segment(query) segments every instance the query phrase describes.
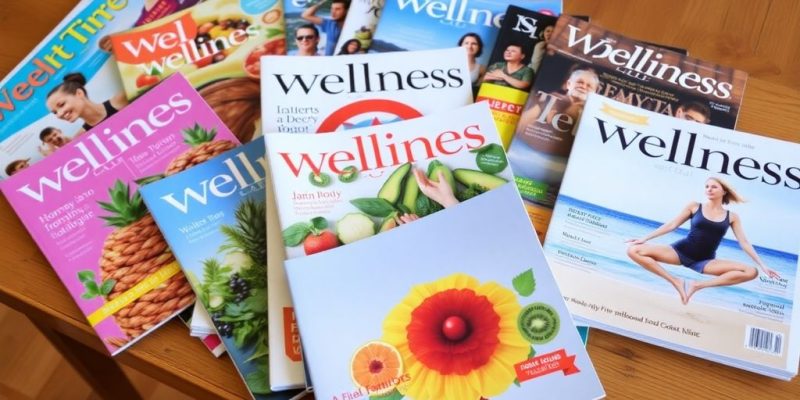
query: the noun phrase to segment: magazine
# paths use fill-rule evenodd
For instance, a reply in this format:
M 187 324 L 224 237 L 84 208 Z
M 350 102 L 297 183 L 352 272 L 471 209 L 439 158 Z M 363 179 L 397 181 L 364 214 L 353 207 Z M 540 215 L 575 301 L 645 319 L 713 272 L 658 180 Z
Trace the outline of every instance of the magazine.
M 0 189 L 111 354 L 115 355 L 194 302 L 195 296 L 141 198 L 137 186 L 158 176 L 175 174 L 238 144 L 235 138 L 181 74 L 176 74 L 118 113 L 64 146 L 56 153 L 1 182 Z
M 414 62 L 408 62 L 408 55 L 396 54 L 355 55 L 348 57 L 315 58 L 300 60 L 293 57 L 265 57 L 262 78 L 263 107 L 262 120 L 264 132 L 304 133 L 329 132 L 413 118 L 436 111 L 448 110 L 471 103 L 471 90 L 468 84 L 465 53 L 463 49 L 454 48 L 443 50 L 415 52 Z M 276 256 L 275 261 L 268 261 L 268 292 L 270 308 L 270 338 L 272 348 L 284 348 L 284 352 L 273 351 L 269 354 L 275 385 L 298 385 L 304 380 L 301 352 L 288 288 L 282 263 L 284 259 L 279 224 L 268 226 L 268 236 L 277 238 L 276 245 L 282 249 L 270 251 L 270 257 Z
M 567 16 L 561 16 L 548 43 L 548 54 L 544 57 L 533 88 L 524 108 L 508 151 L 508 155 L 517 183 L 537 232 L 543 240 L 571 148 L 575 126 L 588 93 L 592 92 L 662 114 L 733 129 L 736 121 L 747 77 L 745 72 L 683 55 L 611 32 L 597 25 Z
M 188 307 L 178 314 L 179 319 L 190 329 L 190 336 L 197 337 L 203 344 L 217 359 L 221 354 L 225 353 L 225 350 L 220 339 L 215 333 L 198 336 L 191 333 L 191 324 L 193 320 L 193 313 L 197 306 L 196 302 L 195 305 Z
M 488 67 L 482 78 L 476 97 L 476 101 L 485 100 L 489 102 L 504 148 L 508 148 L 522 110 L 546 50 L 546 45 L 552 34 L 557 17 L 543 14 L 512 5 L 507 10 L 488 62 Z
M 130 99 L 136 98 L 162 80 L 176 72 L 182 72 L 224 122 L 244 144 L 259 135 L 260 104 L 259 83 L 261 63 L 259 57 L 269 54 L 286 54 L 286 43 L 282 2 L 278 1 L 261 2 L 232 0 L 207 0 L 168 17 L 130 30 L 115 33 L 110 38 L 126 97 Z
M 450 1 L 432 0 L 386 0 L 381 19 L 370 47 L 370 51 L 379 52 L 437 49 L 459 46 L 465 47 L 468 52 L 468 63 L 474 93 L 476 93 L 482 76 L 486 69 L 490 53 L 500 29 L 505 12 L 509 4 L 503 0 L 454 0 Z M 521 0 L 514 3 L 518 6 L 552 15 L 560 14 L 562 7 L 562 0 Z
M 214 328 L 222 340 L 237 369 L 255 398 L 289 398 L 297 392 L 272 393 L 269 383 L 267 321 L 267 270 L 265 165 L 263 138 L 224 153 L 188 171 L 148 184 L 142 188 L 142 196 L 189 280 L 203 307 L 210 315 Z
M 336 46 L 335 55 L 366 53 L 371 45 L 385 2 L 384 0 L 351 0 L 350 6 L 346 17 L 338 40 Z
M 523 208 L 507 167 L 488 105 L 480 103 L 437 115 L 365 129 L 355 129 L 331 135 L 266 135 L 268 160 L 272 171 L 275 197 L 288 255 L 286 267 L 306 357 L 317 398 L 433 398 L 437 399 L 494 398 L 521 399 L 544 393 L 557 393 L 564 398 L 601 398 L 604 393 L 544 259 Z M 336 346 L 331 346 L 331 332 L 335 332 Z
M 800 239 L 792 233 L 800 223 L 800 165 L 797 144 L 673 118 L 592 94 L 586 103 L 545 244 L 545 253 L 575 319 L 596 327 L 728 365 L 784 379 L 796 376 L 800 356 L 797 276 Z
M 0 179 L 4 179 L 23 168 L 38 162 L 61 147 L 72 138 L 97 124 L 127 104 L 111 54 L 109 34 L 157 19 L 194 4 L 198 0 L 157 0 L 149 7 L 144 7 L 141 2 L 109 2 L 105 0 L 83 0 L 75 6 L 59 25 L 30 52 L 0 83 L 0 167 Z M 99 119 L 84 112 L 89 105 L 103 104 L 106 115 Z M 62 93 L 77 95 L 63 98 L 76 100 L 68 103 L 72 108 L 56 107 L 55 97 Z
M 330 56 L 337 53 L 336 45 L 348 12 L 350 0 L 283 0 L 286 16 L 285 15 L 286 30 L 288 37 L 288 55 L 313 56 L 313 55 Z
M 472 102 L 465 52 L 461 47 L 441 50 L 422 51 L 411 54 L 376 54 L 329 58 L 301 59 L 290 57 L 265 57 L 262 78 L 262 123 L 264 132 L 301 133 L 329 132 L 414 118 L 436 111 L 443 111 L 462 106 Z

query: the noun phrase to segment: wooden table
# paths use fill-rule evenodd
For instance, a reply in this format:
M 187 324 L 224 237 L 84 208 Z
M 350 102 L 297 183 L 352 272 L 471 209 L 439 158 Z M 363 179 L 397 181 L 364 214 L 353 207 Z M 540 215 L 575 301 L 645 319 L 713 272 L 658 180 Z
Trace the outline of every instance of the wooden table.
M 739 129 L 787 140 L 800 142 L 800 2 L 793 0 L 691 0 L 687 1 L 641 0 L 565 0 L 565 11 L 577 15 L 589 15 L 594 21 L 618 32 L 649 41 L 687 48 L 691 55 L 744 69 L 750 74 L 739 121 Z M 201 398 L 245 398 L 248 394 L 228 358 L 216 359 L 176 321 L 172 321 L 113 360 L 105 356 L 101 344 L 7 203 L 3 198 L 0 202 L 0 301 L 27 315 L 76 368 L 101 396 L 118 398 L 137 397 L 113 361 L 126 364 L 191 395 Z M 706 398 L 735 398 L 800 399 L 800 379 L 787 383 L 720 365 L 600 331 L 595 329 L 590 335 L 588 349 L 609 397 L 613 399 Z M 58 22 L 75 4 L 76 0 L 25 1 L 21 0 L 3 0 L 0 6 L 0 74 L 7 74 Z

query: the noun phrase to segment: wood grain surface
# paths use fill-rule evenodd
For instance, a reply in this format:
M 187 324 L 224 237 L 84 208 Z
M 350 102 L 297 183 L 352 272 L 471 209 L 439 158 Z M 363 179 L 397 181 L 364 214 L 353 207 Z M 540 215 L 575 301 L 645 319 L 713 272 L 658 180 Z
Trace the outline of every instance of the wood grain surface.
M 575 15 L 590 15 L 593 22 L 634 38 L 688 49 L 690 55 L 745 70 L 750 74 L 738 123 L 741 130 L 800 143 L 800 0 L 565 0 L 565 11 Z M 724 366 L 593 329 L 588 344 L 589 352 L 610 399 L 717 399 L 800 399 L 800 379 L 785 382 Z M 99 341 L 3 197 L 0 201 L 0 301 L 76 342 L 102 351 Z M 200 398 L 246 398 L 246 391 L 228 358 L 214 359 L 187 331 L 178 321 L 172 321 L 115 359 L 189 395 Z M 0 0 L 0 76 L 5 76 L 57 23 L 76 4 L 76 0 Z M 31 368 L 33 374 L 39 366 L 26 364 L 24 358 L 14 361 L 16 368 Z M 52 388 L 64 387 L 64 383 L 55 383 Z M 0 346 L 10 346 L 4 340 Z M 10 327 L 2 326 L 0 332 Z

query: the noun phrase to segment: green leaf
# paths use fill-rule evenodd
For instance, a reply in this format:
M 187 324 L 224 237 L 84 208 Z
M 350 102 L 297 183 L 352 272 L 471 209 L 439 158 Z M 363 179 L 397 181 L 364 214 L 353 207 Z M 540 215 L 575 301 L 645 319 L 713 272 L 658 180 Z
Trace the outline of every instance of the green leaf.
M 281 35 L 284 33 L 283 29 L 275 28 L 268 28 L 266 32 L 266 38 L 270 38 Z
M 311 220 L 311 225 L 316 229 L 320 231 L 325 229 L 328 228 L 328 221 L 323 217 L 316 217 L 312 219 Z
M 300 222 L 292 225 L 285 229 L 282 233 L 284 242 L 287 247 L 291 247 L 298 246 L 308 235 L 311 231 L 311 227 L 308 223 Z
M 536 352 L 534 348 L 532 346 L 531 348 L 527 358 L 529 359 L 534 357 L 536 354 Z
M 81 298 L 88 300 L 94 299 L 94 298 L 98 297 L 97 294 L 87 293 L 89 292 L 81 294 Z
M 404 396 L 395 388 L 390 393 L 383 395 L 370 395 L 369 399 L 372 400 L 398 400 L 403 399 Z
M 358 198 L 350 201 L 354 206 L 364 213 L 375 217 L 384 218 L 390 215 L 391 213 L 396 211 L 396 209 L 392 203 L 382 198 Z
M 529 269 L 513 278 L 512 283 L 515 290 L 522 296 L 530 296 L 534 292 L 536 284 L 532 269 Z
M 513 382 L 515 386 L 520 387 L 521 387 L 520 383 L 518 379 L 519 378 L 515 378 Z
M 95 279 L 94 272 L 90 270 L 85 270 L 83 271 L 79 271 L 77 275 L 80 282 L 85 284 L 87 282 L 92 281 L 92 283 Z
M 106 296 L 111 293 L 117 281 L 113 279 L 107 279 L 107 280 L 103 282 L 99 289 L 101 294 L 104 296 Z
M 99 289 L 99 287 L 95 281 L 88 281 L 83 283 L 88 293 L 92 294 L 99 295 L 102 293 Z
M 264 362 L 259 362 L 257 366 L 257 370 L 250 373 L 245 377 L 245 381 L 248 388 L 253 394 L 267 394 L 271 393 L 268 382 L 268 365 L 265 360 Z
M 253 353 L 250 357 L 245 360 L 245 362 L 250 362 L 258 358 L 263 357 L 267 357 L 269 353 L 269 349 L 267 343 L 264 341 L 259 341 Z
M 267 293 L 266 289 L 258 289 L 256 290 L 250 290 L 251 295 L 244 300 L 241 304 L 242 304 L 245 311 L 258 313 L 267 313 Z
M 477 150 L 476 163 L 479 169 L 484 172 L 490 174 L 495 174 L 504 170 L 508 165 L 508 163 L 504 149 L 499 144 L 493 143 Z

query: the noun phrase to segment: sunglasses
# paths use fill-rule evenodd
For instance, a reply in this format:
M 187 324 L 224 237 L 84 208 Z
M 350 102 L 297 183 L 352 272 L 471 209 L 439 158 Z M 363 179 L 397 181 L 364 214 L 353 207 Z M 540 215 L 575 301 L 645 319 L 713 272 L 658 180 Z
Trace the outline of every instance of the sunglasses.
M 314 35 L 303 35 L 299 36 L 296 36 L 296 40 L 298 41 L 311 40 L 316 39 L 316 36 Z

